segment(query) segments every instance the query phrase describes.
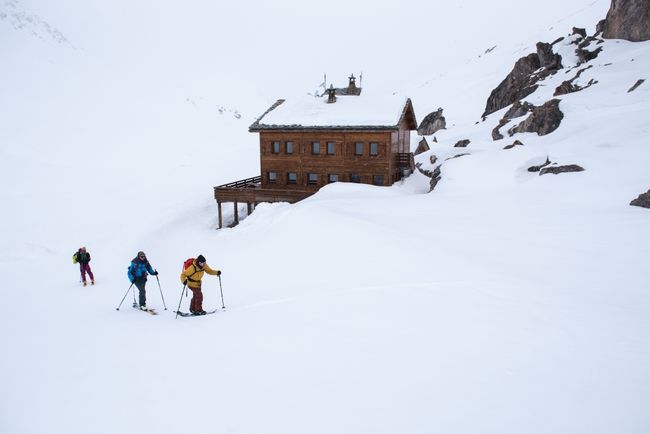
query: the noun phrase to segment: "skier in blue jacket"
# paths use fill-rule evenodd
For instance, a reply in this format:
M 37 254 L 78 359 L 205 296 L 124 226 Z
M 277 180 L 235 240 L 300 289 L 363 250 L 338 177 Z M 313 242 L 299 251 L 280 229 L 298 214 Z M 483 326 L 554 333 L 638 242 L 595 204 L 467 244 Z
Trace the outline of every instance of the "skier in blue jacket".
M 135 284 L 139 291 L 139 305 L 141 310 L 146 310 L 146 298 L 145 287 L 147 280 L 147 274 L 158 275 L 158 272 L 152 268 L 144 252 L 140 251 L 134 259 L 132 260 L 127 273 L 129 279 L 131 283 Z

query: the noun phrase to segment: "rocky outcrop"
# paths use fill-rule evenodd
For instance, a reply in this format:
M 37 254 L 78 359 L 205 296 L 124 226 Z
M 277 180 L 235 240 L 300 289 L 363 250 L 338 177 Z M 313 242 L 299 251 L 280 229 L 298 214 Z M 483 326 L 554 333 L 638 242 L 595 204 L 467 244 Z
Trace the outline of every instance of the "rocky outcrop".
M 446 128 L 446 121 L 443 115 L 442 116 L 443 110 L 442 108 L 438 108 L 438 110 L 434 112 L 430 113 L 424 118 L 420 124 L 417 129 L 418 134 L 422 136 L 434 134 L 437 131 Z
M 466 147 L 472 142 L 468 139 L 464 139 L 459 141 L 453 146 L 456 147 Z
M 592 79 L 584 86 L 577 85 L 573 83 L 583 72 L 593 67 L 590 65 L 586 67 L 581 69 L 577 73 L 572 79 L 565 81 L 554 90 L 554 96 L 557 96 L 575 92 L 576 92 L 587 88 L 599 82 L 593 79 Z
M 491 93 L 487 101 L 485 110 L 482 117 L 484 117 L 532 94 L 538 87 L 537 82 L 553 74 L 562 68 L 561 56 L 553 52 L 551 44 L 538 42 L 536 47 L 537 52 L 519 59 L 511 72 Z
M 586 30 L 583 28 L 572 27 L 572 35 L 579 35 L 583 38 L 586 38 L 587 36 Z
M 541 169 L 539 175 L 550 174 L 556 174 L 574 172 L 580 172 L 586 170 L 580 166 L 575 164 L 570 164 L 572 165 L 554 166 L 545 167 Z
M 500 132 L 500 128 L 507 124 L 511 119 L 523 116 L 531 112 L 535 107 L 534 105 L 527 102 L 522 102 L 518 100 L 512 104 L 510 109 L 505 113 L 503 118 L 500 120 L 498 125 L 493 129 L 492 133 L 492 137 L 494 141 L 502 139 L 504 136 Z
M 543 168 L 551 164 L 551 162 L 549 158 L 547 157 L 546 161 L 542 164 L 537 166 L 532 166 L 527 169 L 529 173 L 530 172 L 538 172 Z
M 431 178 L 430 184 L 430 188 L 429 192 L 433 191 L 441 178 L 441 165 L 436 166 L 432 171 L 421 168 L 421 164 L 416 165 L 419 172 L 428 177 Z M 435 155 L 431 155 L 432 162 L 438 161 Z
M 646 79 L 639 79 L 627 92 L 629 93 L 637 89 L 645 80 Z
M 418 155 L 427 151 L 431 149 L 430 148 L 426 139 L 426 138 L 423 137 L 421 141 L 419 143 L 414 153 L 414 155 Z
M 514 148 L 516 146 L 524 146 L 524 144 L 518 140 L 516 140 L 510 145 L 508 145 L 503 148 L 505 150 Z
M 650 190 L 648 190 L 648 192 L 640 194 L 638 197 L 630 202 L 630 205 L 635 206 L 643 207 L 646 208 L 650 208 Z
M 650 40 L 650 1 L 646 0 L 612 0 L 610 8 L 607 14 L 603 28 L 603 37 L 609 39 L 624 39 L 636 42 Z
M 560 99 L 552 99 L 541 106 L 534 108 L 529 117 L 522 122 L 508 130 L 508 134 L 511 136 L 516 133 L 529 132 L 534 132 L 541 136 L 549 134 L 558 128 L 564 116 L 562 112 L 559 108 Z

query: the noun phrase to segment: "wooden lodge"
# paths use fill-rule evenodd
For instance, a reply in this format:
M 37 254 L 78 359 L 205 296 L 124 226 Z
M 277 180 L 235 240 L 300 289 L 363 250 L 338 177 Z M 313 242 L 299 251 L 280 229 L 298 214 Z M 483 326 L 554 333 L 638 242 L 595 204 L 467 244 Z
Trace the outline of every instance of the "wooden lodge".
M 255 122 L 248 128 L 250 132 L 259 133 L 261 175 L 215 187 L 214 192 L 218 207 L 218 225 L 222 228 L 222 203 L 234 202 L 234 226 L 239 222 L 238 207 L 239 203 L 246 203 L 249 215 L 259 202 L 297 202 L 317 192 L 322 186 L 334 182 L 352 182 L 388 186 L 408 175 L 414 170 L 413 155 L 410 151 L 410 131 L 418 128 L 411 100 L 394 96 L 380 97 L 361 95 L 361 87 L 356 87 L 355 76 L 350 76 L 348 88 L 336 89 L 331 86 L 322 97 L 307 96 L 293 101 L 278 100 Z

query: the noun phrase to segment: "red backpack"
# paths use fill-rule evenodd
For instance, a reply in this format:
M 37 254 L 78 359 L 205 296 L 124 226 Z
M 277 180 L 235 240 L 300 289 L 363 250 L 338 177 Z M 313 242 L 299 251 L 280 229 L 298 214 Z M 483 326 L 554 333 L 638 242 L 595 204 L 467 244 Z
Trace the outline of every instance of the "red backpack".
M 195 259 L 196 258 L 189 258 L 185 260 L 183 264 L 183 271 L 190 267 L 194 263 Z

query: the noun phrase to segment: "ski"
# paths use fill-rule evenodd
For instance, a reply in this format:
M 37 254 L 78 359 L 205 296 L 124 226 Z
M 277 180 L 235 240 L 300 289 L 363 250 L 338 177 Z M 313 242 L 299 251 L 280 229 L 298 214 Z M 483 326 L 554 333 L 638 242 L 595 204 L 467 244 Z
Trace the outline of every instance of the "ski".
M 148 308 L 146 309 L 142 309 L 138 306 L 134 305 L 133 308 L 140 311 L 148 313 L 152 315 L 157 315 L 158 313 L 153 309 Z
M 208 311 L 207 310 L 205 315 L 197 315 L 187 312 L 178 311 L 174 311 L 175 314 L 176 312 L 179 316 L 184 317 L 198 317 L 213 314 L 221 310 L 219 309 L 213 309 L 215 310 Z

